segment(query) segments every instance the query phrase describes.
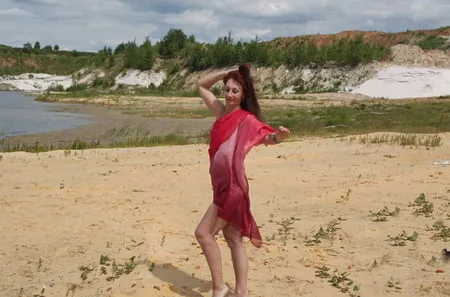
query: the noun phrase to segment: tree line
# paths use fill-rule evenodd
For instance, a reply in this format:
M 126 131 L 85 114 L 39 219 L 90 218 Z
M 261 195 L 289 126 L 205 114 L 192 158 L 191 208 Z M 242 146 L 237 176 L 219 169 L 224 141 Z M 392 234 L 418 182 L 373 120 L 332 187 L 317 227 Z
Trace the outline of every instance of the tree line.
M 41 45 L 39 41 L 36 41 L 32 47 L 32 43 L 28 42 L 23 45 L 23 49 L 25 53 L 38 52 L 42 51 L 43 52 L 45 53 L 58 52 L 60 48 L 59 45 L 55 44 L 54 46 L 50 45 L 47 45 L 41 48 Z
M 11 54 L 15 55 L 26 54 L 42 55 L 51 54 L 61 56 L 70 56 L 74 57 L 83 56 L 93 56 L 98 53 L 92 52 L 86 52 L 74 50 L 61 50 L 59 44 L 41 46 L 41 42 L 37 41 L 33 43 L 27 42 L 21 47 L 0 46 L 0 54 Z
M 263 66 L 276 66 L 283 64 L 293 67 L 297 66 L 312 65 L 322 66 L 326 64 L 334 64 L 340 66 L 355 66 L 360 63 L 383 59 L 389 52 L 389 48 L 381 45 L 368 43 L 360 36 L 350 39 L 342 39 L 336 40 L 329 45 L 318 46 L 314 40 L 307 39 L 286 49 L 281 49 L 261 40 L 257 37 L 247 42 L 234 40 L 229 32 L 228 36 L 219 37 L 214 44 L 202 43 L 196 41 L 194 36 L 188 36 L 180 29 L 170 29 L 166 35 L 153 46 L 148 38 L 139 47 L 135 42 L 121 43 L 114 50 L 106 48 L 100 52 L 104 55 L 124 54 L 127 68 L 150 69 L 157 57 L 164 59 L 175 59 L 179 61 L 180 65 L 186 67 L 191 71 L 197 71 L 213 67 L 222 67 L 244 62 L 248 62 Z
M 328 45 L 318 46 L 313 39 L 305 39 L 287 48 L 281 49 L 268 42 L 264 42 L 257 36 L 251 41 L 235 41 L 229 32 L 229 35 L 218 38 L 214 44 L 197 42 L 193 35 L 188 36 L 180 29 L 170 29 L 161 40 L 153 44 L 148 37 L 140 45 L 133 41 L 120 43 L 115 49 L 107 46 L 97 52 L 95 60 L 98 65 L 109 67 L 114 66 L 117 56 L 123 56 L 123 67 L 144 70 L 151 69 L 154 65 L 157 58 L 176 61 L 170 64 L 177 69 L 185 67 L 191 71 L 198 71 L 213 67 L 222 67 L 247 62 L 262 66 L 277 66 L 283 64 L 291 67 L 302 66 L 321 66 L 331 64 L 342 66 L 355 66 L 360 63 L 383 59 L 389 52 L 389 48 L 384 46 L 366 42 L 361 35 L 351 39 L 338 39 Z M 60 53 L 59 45 L 41 47 L 40 43 L 36 41 L 33 46 L 28 42 L 24 44 L 23 51 L 29 53 Z M 66 52 L 66 54 L 79 55 L 76 51 Z

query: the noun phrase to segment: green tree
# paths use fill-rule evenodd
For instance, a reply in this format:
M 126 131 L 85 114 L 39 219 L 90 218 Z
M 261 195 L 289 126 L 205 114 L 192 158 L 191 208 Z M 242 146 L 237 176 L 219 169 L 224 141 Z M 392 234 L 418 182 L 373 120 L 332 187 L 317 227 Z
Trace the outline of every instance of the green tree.
M 170 29 L 166 35 L 164 36 L 159 44 L 158 50 L 160 55 L 165 58 L 173 58 L 180 54 L 180 52 L 185 46 L 187 41 L 187 37 L 184 32 L 180 29 Z
M 44 52 L 49 53 L 53 52 L 53 47 L 51 45 L 47 45 L 43 47 L 42 50 Z
M 112 48 L 108 46 L 104 46 L 103 50 L 102 50 L 105 55 L 107 56 L 111 56 L 113 53 Z
M 126 52 L 125 51 L 126 46 L 125 43 L 120 43 L 116 48 L 115 47 L 114 54 L 118 54 Z
M 320 62 L 320 57 L 319 59 L 320 53 L 320 51 L 316 44 L 317 43 L 313 40 L 308 40 L 305 44 L 305 50 L 306 60 L 310 62 L 316 63 L 316 64 Z
M 125 67 L 132 68 L 137 68 L 139 51 L 137 46 L 135 42 L 134 41 L 132 42 L 128 42 L 125 47 L 124 51 L 124 55 Z
M 276 50 L 271 50 L 269 55 L 272 55 L 272 63 L 284 63 L 291 66 L 308 65 L 314 64 L 317 65 L 323 65 L 328 63 L 332 63 L 341 66 L 349 66 L 353 67 L 363 62 L 369 62 L 373 60 L 379 60 L 385 57 L 389 50 L 389 48 L 366 42 L 361 35 L 351 39 L 343 38 L 334 41 L 330 44 L 319 47 L 313 39 L 305 39 L 284 51 Z M 273 58 L 275 54 L 278 58 Z
M 187 43 L 185 50 L 185 56 L 184 58 L 186 67 L 192 72 L 202 70 L 213 66 L 213 57 L 211 47 L 212 46 L 208 44 L 192 43 Z
M 108 58 L 108 57 L 112 56 L 112 51 L 111 47 L 103 46 L 105 47 L 101 50 L 99 50 L 96 56 L 96 62 L 98 66 L 102 66 Z
M 53 49 L 55 52 L 59 51 L 60 48 L 59 45 L 55 44 L 53 48 Z
M 309 63 L 307 52 L 307 48 L 306 41 L 302 40 L 300 43 L 296 44 L 287 50 L 287 51 L 284 57 L 284 61 L 283 62 L 291 66 L 305 65 Z
M 34 50 L 39 51 L 40 51 L 41 47 L 40 42 L 38 41 L 36 41 L 34 45 Z
M 141 53 L 140 56 L 142 57 L 142 61 L 140 63 L 139 67 L 141 70 L 145 70 L 150 69 L 153 67 L 156 57 L 155 49 L 152 45 L 150 40 L 149 37 L 146 37 L 144 42 L 140 47 L 139 49 Z
M 32 50 L 32 46 L 30 42 L 28 42 L 24 44 L 23 47 L 23 52 L 28 53 L 30 53 Z
M 231 36 L 231 32 L 229 32 L 228 36 L 218 38 L 213 48 L 213 52 L 214 66 L 221 67 L 234 64 L 238 62 L 238 56 L 235 51 L 234 42 Z
M 276 48 L 272 48 L 268 46 L 267 45 L 267 49 L 269 57 L 268 58 L 270 62 L 269 66 L 276 66 L 276 67 L 283 63 L 283 62 L 285 59 L 286 52 Z
M 248 43 L 246 43 L 243 49 L 243 60 L 246 61 L 252 62 L 261 65 L 270 65 L 269 53 L 268 48 L 264 43 L 263 44 L 257 35 L 254 40 L 253 40 Z

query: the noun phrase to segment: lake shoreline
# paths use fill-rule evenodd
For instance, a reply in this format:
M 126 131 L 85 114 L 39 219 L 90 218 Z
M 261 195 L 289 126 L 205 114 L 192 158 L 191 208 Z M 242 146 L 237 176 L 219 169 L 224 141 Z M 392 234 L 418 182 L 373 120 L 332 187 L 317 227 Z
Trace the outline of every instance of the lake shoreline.
M 63 143 L 68 145 L 77 140 L 85 142 L 91 142 L 100 141 L 103 143 L 109 143 L 115 139 L 113 132 L 121 130 L 128 130 L 131 136 L 135 133 L 139 133 L 140 135 L 159 136 L 175 133 L 202 134 L 209 129 L 213 121 L 211 118 L 199 119 L 181 119 L 159 118 L 151 118 L 136 114 L 125 114 L 117 108 L 102 106 L 95 104 L 75 104 L 60 103 L 51 109 L 55 112 L 61 112 L 80 113 L 88 115 L 92 119 L 92 123 L 74 128 L 70 129 L 56 130 L 51 132 L 31 134 L 25 134 L 10 136 L 0 139 L 1 142 L 8 143 L 8 145 L 33 145 L 37 143 L 43 146 L 52 146 Z
M 141 141 L 155 136 L 162 137 L 170 135 L 179 135 L 189 138 L 188 143 L 194 143 L 203 142 L 214 121 L 200 98 L 196 97 L 173 97 L 134 95 L 106 94 L 102 96 L 86 97 L 58 97 L 51 94 L 49 100 L 42 100 L 48 104 L 55 104 L 51 109 L 56 112 L 81 113 L 90 116 L 93 122 L 89 124 L 70 129 L 63 129 L 46 133 L 25 134 L 7 137 L 0 141 L 0 151 L 20 150 L 38 144 L 46 150 L 71 148 L 74 141 L 80 141 L 90 145 L 84 146 L 84 148 L 116 146 L 126 146 L 126 142 L 134 146 L 147 146 Z M 414 103 L 423 104 L 448 102 L 448 99 L 440 98 L 400 99 L 391 100 L 387 99 L 366 99 L 352 95 L 337 93 L 323 93 L 319 94 L 309 94 L 303 99 L 286 99 L 276 98 L 259 100 L 263 113 L 276 109 L 282 110 L 286 109 L 313 109 L 343 106 L 352 109 L 356 106 L 364 108 L 368 105 L 382 105 L 387 104 L 395 106 Z M 160 139 L 158 145 L 173 144 Z M 2 146 L 6 141 L 8 145 Z

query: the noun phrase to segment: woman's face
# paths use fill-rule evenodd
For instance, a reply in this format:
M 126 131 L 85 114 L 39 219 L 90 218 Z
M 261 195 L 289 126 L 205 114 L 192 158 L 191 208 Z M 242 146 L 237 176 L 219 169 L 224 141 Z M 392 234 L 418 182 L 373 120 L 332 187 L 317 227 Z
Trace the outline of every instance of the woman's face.
M 225 101 L 227 105 L 235 107 L 240 106 L 241 101 L 244 95 L 242 86 L 237 82 L 234 80 L 230 78 L 227 82 L 224 89 L 224 93 Z

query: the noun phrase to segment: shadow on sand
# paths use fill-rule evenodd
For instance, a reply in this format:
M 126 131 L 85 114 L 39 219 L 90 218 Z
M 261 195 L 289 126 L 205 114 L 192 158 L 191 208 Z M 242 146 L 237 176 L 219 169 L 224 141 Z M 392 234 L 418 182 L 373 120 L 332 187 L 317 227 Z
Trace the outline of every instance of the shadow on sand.
M 172 290 L 181 295 L 187 297 L 203 297 L 203 295 L 194 290 L 196 289 L 201 292 L 207 292 L 211 290 L 211 282 L 200 279 L 183 271 L 169 263 L 161 263 L 157 264 L 156 264 L 151 271 L 154 276 L 164 282 L 171 284 Z

